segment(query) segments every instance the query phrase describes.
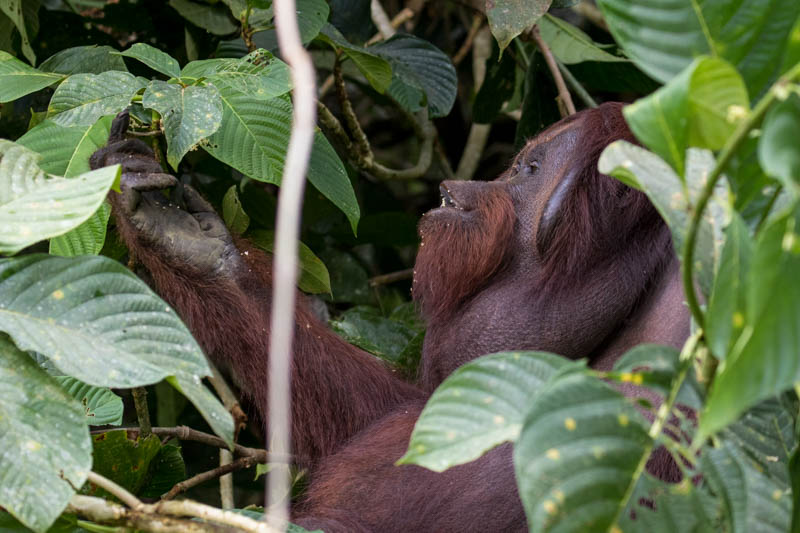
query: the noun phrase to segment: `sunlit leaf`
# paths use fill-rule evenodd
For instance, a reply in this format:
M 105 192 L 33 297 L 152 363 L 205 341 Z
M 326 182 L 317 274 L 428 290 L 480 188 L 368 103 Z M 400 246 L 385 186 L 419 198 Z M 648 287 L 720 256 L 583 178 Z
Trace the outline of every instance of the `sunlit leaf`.
M 267 99 L 282 95 L 291 90 L 291 82 L 289 68 L 285 63 L 265 50 L 257 50 L 239 59 L 210 59 L 194 61 L 185 66 L 181 73 L 182 78 L 206 78 L 206 83 L 211 83 L 218 87 L 224 87 L 256 97 Z
M 52 97 L 48 109 L 48 117 L 61 126 L 84 125 L 92 125 L 103 115 L 114 115 L 128 106 L 132 98 L 143 86 L 142 81 L 127 72 L 110 71 L 99 74 L 76 74 L 69 77 L 59 85 Z

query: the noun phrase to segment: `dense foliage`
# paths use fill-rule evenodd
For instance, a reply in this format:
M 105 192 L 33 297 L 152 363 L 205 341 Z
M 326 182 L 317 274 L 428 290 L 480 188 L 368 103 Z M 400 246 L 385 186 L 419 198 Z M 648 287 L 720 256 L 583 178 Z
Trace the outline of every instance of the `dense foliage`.
M 681 264 L 694 331 L 682 350 L 643 344 L 623 356 L 609 373 L 546 352 L 489 354 L 457 370 L 435 392 L 420 418 L 403 461 L 439 471 L 473 460 L 500 443 L 513 442 L 518 487 L 532 531 L 800 531 L 800 463 L 797 457 L 800 363 L 800 4 L 795 0 L 597 0 L 598 5 L 568 0 L 497 0 L 469 7 L 457 2 L 384 1 L 403 31 L 391 36 L 373 26 L 369 0 L 297 0 L 302 41 L 312 51 L 322 90 L 303 218 L 300 288 L 313 296 L 339 335 L 413 376 L 425 330 L 407 297 L 418 216 L 436 201 L 438 180 L 495 176 L 522 141 L 558 119 L 568 106 L 553 80 L 565 77 L 581 108 L 609 98 L 629 100 L 624 116 L 643 147 L 619 141 L 606 148 L 599 162 L 601 171 L 645 192 L 669 225 Z M 119 167 L 89 171 L 88 157 L 107 140 L 112 116 L 130 106 L 136 132 L 153 145 L 167 170 L 199 188 L 216 206 L 230 229 L 271 251 L 276 198 L 291 128 L 291 81 L 277 47 L 271 2 L 263 0 L 0 0 L 0 222 L 0 456 L 0 528 L 100 530 L 100 526 L 65 510 L 77 493 L 114 499 L 88 478 L 92 470 L 145 500 L 158 498 L 191 475 L 214 468 L 206 447 L 149 436 L 148 413 L 164 428 L 184 424 L 234 442 L 234 418 L 201 379 L 213 373 L 197 344 L 175 313 L 128 268 L 137 266 L 117 238 L 105 194 L 118 186 Z M 650 476 L 643 466 L 659 444 L 679 459 L 685 481 L 671 486 Z M 646 386 L 665 399 L 660 409 L 622 397 L 614 381 Z M 237 478 L 237 505 L 261 502 L 258 486 L 248 472 Z M 215 493 L 200 486 L 190 496 L 217 505 Z M 260 435 L 244 432 L 237 440 L 260 448 Z M 540 49 L 552 49 L 557 70 L 549 70 Z M 533 44 L 532 25 L 544 44 Z

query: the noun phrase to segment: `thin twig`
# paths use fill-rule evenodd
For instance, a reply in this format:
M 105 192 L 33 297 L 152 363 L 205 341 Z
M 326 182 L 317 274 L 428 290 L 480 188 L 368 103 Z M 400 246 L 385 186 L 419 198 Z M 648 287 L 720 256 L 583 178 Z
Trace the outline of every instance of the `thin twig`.
M 467 54 L 472 47 L 473 41 L 478 32 L 482 27 L 484 16 L 480 14 L 475 14 L 470 28 L 464 41 L 459 49 L 453 57 L 452 61 L 455 66 L 459 65 L 461 61 L 465 58 Z
M 140 509 L 143 505 L 143 503 L 131 493 L 111 480 L 93 471 L 88 472 L 87 480 L 93 484 L 103 489 L 117 498 L 123 503 L 132 509 Z
M 232 473 L 223 473 L 219 479 L 221 508 L 226 509 L 230 509 L 235 508 L 235 503 L 233 481 L 233 477 Z M 228 449 L 220 449 L 219 453 L 220 463 L 220 468 L 227 467 L 234 464 L 233 455 Z
M 377 286 L 392 283 L 398 281 L 412 278 L 414 271 L 412 268 L 376 276 L 369 279 L 369 285 L 374 287 Z
M 212 371 L 212 375 L 209 380 L 226 408 L 232 415 L 234 422 L 234 442 L 237 440 L 240 430 L 246 427 L 247 417 L 240 405 L 238 399 L 216 367 L 209 361 L 208 363 Z M 220 496 L 222 508 L 226 509 L 235 508 L 233 488 L 233 479 L 232 474 L 221 475 L 219 482 L 220 486 Z M 233 460 L 233 456 L 228 449 L 220 449 L 220 466 L 230 464 Z
M 133 398 L 138 421 L 141 429 L 140 435 L 143 439 L 148 437 L 151 433 L 151 425 L 147 400 L 147 390 L 143 387 L 135 387 L 131 390 Z
M 290 67 L 293 86 L 293 106 L 292 129 L 284 165 L 278 204 L 273 269 L 273 297 L 271 313 L 269 356 L 268 417 L 269 429 L 267 441 L 278 454 L 290 454 L 291 416 L 291 364 L 296 292 L 298 244 L 305 178 L 316 128 L 316 105 L 315 70 L 310 56 L 302 44 L 297 21 L 295 0 L 275 0 L 273 4 L 278 41 L 283 58 Z M 289 503 L 285 495 L 290 492 L 289 464 L 282 464 L 270 470 L 267 481 L 267 516 L 282 527 L 289 519 Z
M 563 106 L 563 110 L 559 107 L 562 112 L 562 116 L 570 115 L 576 113 L 576 109 L 554 57 L 550 49 L 541 37 L 538 26 L 534 25 L 530 33 L 535 42 L 542 53 L 557 87 L 559 101 Z
M 392 26 L 388 16 L 381 4 L 379 0 L 371 0 L 370 8 L 372 20 L 382 35 L 384 39 L 388 39 L 395 34 L 395 30 Z
M 472 125 L 456 171 L 456 179 L 469 180 L 474 176 L 486 146 L 492 124 L 485 124 L 473 123 Z M 484 27 L 474 39 L 473 48 L 473 66 L 474 88 L 476 94 L 484 82 L 486 70 L 486 63 L 491 54 L 491 36 L 488 27 Z
M 556 58 L 557 63 L 560 71 L 569 86 L 584 103 L 586 105 L 591 108 L 596 108 L 598 105 L 588 92 L 563 63 Z
M 170 500 L 179 494 L 184 492 L 198 485 L 210 480 L 227 476 L 230 476 L 232 472 L 243 469 L 247 469 L 260 462 L 256 457 L 249 456 L 245 456 L 229 463 L 199 474 L 178 483 L 171 488 L 169 492 L 162 496 L 161 500 Z
M 352 137 L 354 138 L 356 147 L 364 161 L 369 165 L 373 159 L 373 154 L 368 140 L 358 121 L 357 117 L 347 94 L 344 80 L 341 68 L 341 57 L 337 55 L 334 65 L 334 81 L 337 95 L 345 121 Z

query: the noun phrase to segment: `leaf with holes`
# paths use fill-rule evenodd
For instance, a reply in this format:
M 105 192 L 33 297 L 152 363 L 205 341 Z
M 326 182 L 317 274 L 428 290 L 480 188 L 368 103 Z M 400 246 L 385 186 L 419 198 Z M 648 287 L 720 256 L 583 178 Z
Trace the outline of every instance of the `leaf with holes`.
M 62 80 L 65 76 L 40 71 L 28 65 L 6 52 L 0 50 L 0 103 L 11 101 L 49 86 Z
M 455 100 L 457 85 L 457 81 L 455 69 L 449 57 L 431 43 L 410 35 L 399 34 L 368 49 L 387 60 L 392 67 L 392 82 L 388 90 L 389 94 L 403 105 L 409 90 L 418 91 L 426 97 L 430 118 L 445 116 L 449 113 Z M 404 105 L 410 111 L 415 111 L 421 107 Z
M 23 53 L 31 64 L 35 64 L 36 60 L 35 54 L 32 48 L 28 34 L 28 30 L 30 21 L 26 24 L 25 15 L 23 8 L 23 0 L 5 0 L 0 3 L 0 12 L 9 18 L 14 24 L 20 36 L 21 46 Z
M 66 506 L 74 491 L 73 487 L 80 487 L 85 481 L 92 464 L 91 445 L 83 408 L 71 397 L 26 354 L 15 346 L 7 336 L 0 334 L 0 446 L 3 452 L 0 456 L 0 505 L 28 527 L 38 532 L 45 532 Z
M 54 378 L 63 389 L 83 407 L 85 414 L 85 423 L 89 425 L 120 425 L 122 421 L 123 409 L 122 399 L 107 388 L 89 385 L 69 376 L 55 376 Z
M 487 16 L 490 29 L 498 43 L 500 50 L 504 50 L 512 40 L 525 30 L 537 23 L 542 16 L 546 13 L 551 4 L 551 0 L 496 0 L 487 3 Z
M 666 84 L 699 55 L 712 55 L 731 62 L 744 79 L 750 96 L 755 98 L 778 75 L 785 44 L 794 23 L 800 13 L 800 3 L 795 0 L 698 0 L 691 2 L 680 0 L 597 0 L 612 34 L 628 55 L 645 73 Z
M 213 85 L 184 87 L 156 80 L 148 85 L 142 98 L 142 103 L 145 108 L 154 109 L 161 115 L 168 147 L 167 159 L 171 167 L 176 170 L 183 156 L 203 140 L 213 134 L 219 128 L 222 121 L 222 104 L 217 90 Z
M 52 97 L 48 109 L 48 117 L 61 126 L 84 125 L 92 125 L 103 115 L 114 115 L 126 108 L 135 94 L 144 87 L 141 80 L 126 72 L 114 71 L 109 71 L 99 74 L 76 74 L 69 77 L 59 85 Z
M 48 175 L 38 167 L 39 155 L 24 147 L 8 141 L 0 140 L 0 252 L 14 253 L 35 242 L 62 234 L 78 226 L 90 217 L 103 202 L 108 191 L 120 176 L 119 166 L 107 167 L 85 173 L 73 178 L 62 178 Z
M 104 387 L 125 388 L 154 383 L 172 375 L 188 386 L 181 388 L 219 435 L 230 442 L 234 423 L 226 411 L 202 385 L 200 379 L 210 373 L 203 353 L 178 316 L 138 278 L 117 262 L 101 256 L 68 258 L 36 254 L 0 261 L 0 331 L 6 331 L 21 349 L 41 353 L 64 374 L 78 378 L 88 384 Z
M 194 61 L 185 66 L 181 73 L 181 78 L 197 81 L 201 78 L 206 78 L 205 82 L 210 83 L 218 87 L 224 87 L 267 100 L 285 94 L 292 88 L 288 65 L 265 50 L 257 50 L 239 59 L 224 58 L 220 59 L 211 59 Z
M 520 433 L 528 406 L 549 379 L 560 372 L 574 368 L 583 368 L 583 364 L 572 362 L 557 355 L 540 352 L 503 352 L 482 357 L 459 368 L 440 385 L 428 401 L 415 426 L 406 454 L 399 460 L 398 464 L 416 464 L 437 472 L 475 460 L 489 450 L 507 441 L 516 441 Z
M 146 65 L 150 68 L 171 78 L 176 78 L 180 76 L 181 70 L 177 61 L 168 54 L 145 43 L 135 43 L 125 51 L 116 53 L 122 56 L 136 59 Z
M 522 430 L 514 449 L 514 464 L 520 494 L 531 532 L 559 531 L 563 532 L 612 531 L 628 503 L 629 487 L 636 482 L 635 475 L 643 475 L 638 469 L 648 457 L 652 441 L 648 434 L 647 425 L 640 414 L 621 394 L 599 379 L 582 373 L 570 373 L 551 383 L 535 397 L 526 416 Z

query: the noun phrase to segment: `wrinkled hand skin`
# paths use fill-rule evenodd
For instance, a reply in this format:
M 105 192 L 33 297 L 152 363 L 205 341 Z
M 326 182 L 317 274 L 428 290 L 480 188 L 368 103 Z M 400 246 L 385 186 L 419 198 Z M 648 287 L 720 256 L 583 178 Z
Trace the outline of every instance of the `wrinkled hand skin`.
M 129 123 L 129 114 L 127 110 L 117 115 L 112 124 L 107 146 L 96 151 L 89 160 L 92 169 L 118 164 L 122 166 L 121 193 L 111 193 L 111 199 L 117 218 L 122 218 L 131 225 L 140 241 L 155 253 L 175 265 L 190 267 L 199 274 L 213 277 L 230 276 L 243 267 L 243 262 L 230 234 L 222 220 L 196 190 L 187 185 L 183 185 L 173 176 L 164 172 L 152 149 L 140 139 L 125 139 Z M 178 192 L 182 189 L 182 202 L 173 202 L 165 195 L 164 190 L 173 188 Z

